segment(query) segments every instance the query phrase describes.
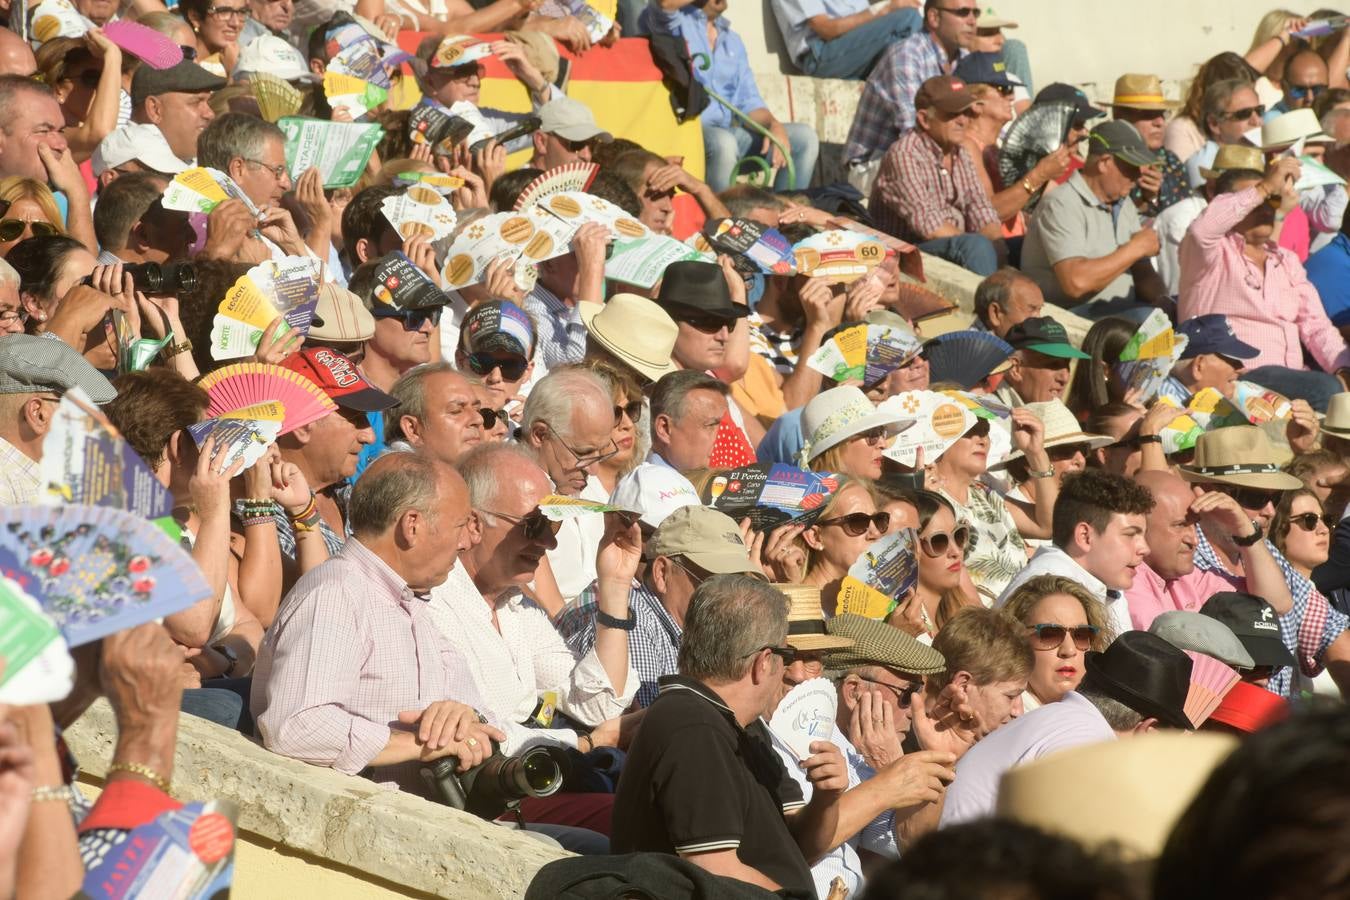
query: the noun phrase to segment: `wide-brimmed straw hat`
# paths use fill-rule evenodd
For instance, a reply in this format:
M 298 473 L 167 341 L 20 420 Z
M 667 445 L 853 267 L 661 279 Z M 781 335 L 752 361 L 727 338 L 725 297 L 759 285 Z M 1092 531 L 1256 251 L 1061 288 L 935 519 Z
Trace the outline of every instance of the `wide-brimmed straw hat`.
M 1331 397 L 1328 403 L 1326 414 L 1321 426 L 1322 431 L 1333 436 L 1350 439 L 1350 393 L 1339 393 Z
M 1178 467 L 1180 476 L 1190 483 L 1216 483 L 1274 491 L 1295 490 L 1303 486 L 1298 478 L 1281 471 L 1281 460 L 1263 429 L 1254 426 L 1231 426 L 1216 429 L 1202 434 L 1197 441 L 1192 464 Z
M 915 424 L 914 418 L 878 409 L 857 386 L 845 385 L 826 390 L 815 396 L 802 410 L 801 429 L 806 441 L 803 451 L 805 460 L 809 462 L 831 448 L 853 437 L 878 427 L 884 427 L 890 437 Z
M 1225 144 L 1219 146 L 1214 159 L 1210 167 L 1200 167 L 1199 172 L 1205 180 L 1216 180 L 1227 170 L 1249 170 L 1263 173 L 1266 167 L 1265 158 L 1260 148 L 1242 144 Z
M 1055 447 L 1079 444 L 1088 444 L 1090 450 L 1109 445 L 1115 442 L 1114 438 L 1105 435 L 1085 433 L 1077 419 L 1060 399 L 1053 399 L 1049 401 L 1029 403 L 1025 406 L 1044 423 L 1044 447 L 1048 450 Z M 1024 454 L 1021 450 L 1015 450 L 993 469 L 1005 465 L 1011 461 L 1023 458 Z
M 671 357 L 678 334 L 678 326 L 668 313 L 650 299 L 627 293 L 618 293 L 603 303 L 580 302 L 580 315 L 588 333 L 588 338 L 646 378 L 655 381 L 677 369 Z
M 821 592 L 819 587 L 799 584 L 775 584 L 774 586 L 789 599 L 787 644 L 795 649 L 807 651 L 839 649 L 853 647 L 854 641 L 850 638 L 828 634 L 821 602 Z
M 1331 137 L 1324 133 L 1315 112 L 1307 107 L 1281 114 L 1262 125 L 1262 151 L 1268 151 L 1285 149 L 1300 140 L 1315 142 L 1333 141 Z
M 1113 99 L 1100 105 L 1155 111 L 1167 111 L 1177 109 L 1183 104 L 1179 101 L 1169 100 L 1164 97 L 1161 80 L 1156 75 L 1144 74 L 1126 74 L 1119 77 L 1115 83 Z

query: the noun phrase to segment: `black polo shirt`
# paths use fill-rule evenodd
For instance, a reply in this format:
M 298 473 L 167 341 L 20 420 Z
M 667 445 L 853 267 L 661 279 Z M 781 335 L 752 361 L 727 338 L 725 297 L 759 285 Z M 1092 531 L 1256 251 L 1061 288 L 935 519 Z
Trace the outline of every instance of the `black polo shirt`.
M 718 694 L 697 681 L 677 675 L 660 678 L 660 694 L 648 709 L 628 754 L 616 793 L 611 832 L 611 852 L 618 854 L 641 851 L 686 854 L 735 849 L 741 862 L 756 869 L 789 891 L 791 896 L 816 897 L 810 871 L 782 815 L 805 804 L 801 793 L 769 744 L 760 721 L 743 730 Z

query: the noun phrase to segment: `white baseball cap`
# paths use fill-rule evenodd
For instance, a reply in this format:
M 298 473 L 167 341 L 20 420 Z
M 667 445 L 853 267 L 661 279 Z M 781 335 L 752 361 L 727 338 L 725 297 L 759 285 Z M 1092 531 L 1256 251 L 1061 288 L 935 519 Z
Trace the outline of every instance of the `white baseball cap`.
M 190 166 L 174 154 L 163 134 L 156 125 L 144 123 L 128 123 L 115 129 L 100 142 L 92 154 L 91 165 L 93 174 L 96 178 L 106 171 L 134 160 L 154 171 L 171 175 L 187 170 Z
M 680 472 L 668 466 L 657 463 L 644 463 L 622 478 L 617 485 L 610 501 L 612 505 L 639 513 L 641 521 L 652 528 L 659 528 L 662 522 L 674 511 L 685 506 L 700 505 L 700 499 L 692 484 Z
M 265 72 L 287 81 L 317 81 L 318 77 L 311 72 L 303 55 L 296 48 L 275 35 L 265 34 L 254 39 L 242 48 L 234 70 L 235 81 L 247 80 L 247 74 Z

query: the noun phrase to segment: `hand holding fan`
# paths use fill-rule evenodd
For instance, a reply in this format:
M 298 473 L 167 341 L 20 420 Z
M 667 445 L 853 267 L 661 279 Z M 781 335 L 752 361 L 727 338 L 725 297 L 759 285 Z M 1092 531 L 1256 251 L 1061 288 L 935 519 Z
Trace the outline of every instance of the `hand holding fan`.
M 705 222 L 702 232 L 710 252 L 730 254 L 737 262 L 747 263 L 736 267 L 746 275 L 755 273 L 791 275 L 796 273 L 796 262 L 792 246 L 784 235 L 775 229 L 751 220 L 733 217 Z
M 819 741 L 829 741 L 834 732 L 837 707 L 837 693 L 832 683 L 824 678 L 813 678 L 798 684 L 783 697 L 768 724 L 774 734 L 784 742 L 799 759 L 804 761 L 812 755 L 810 744 Z
M 161 205 L 166 209 L 195 213 L 210 214 L 223 200 L 234 199 L 241 200 L 255 217 L 261 216 L 259 210 L 231 178 L 224 173 L 210 167 L 195 167 L 176 174 L 162 196 Z
M 282 318 L 284 323 L 281 333 L 292 331 L 307 332 L 318 301 L 319 260 L 307 256 L 270 259 L 254 267 L 238 279 L 222 300 L 213 321 L 211 336 L 212 359 L 225 360 L 249 356 L 255 352 L 264 331 L 276 318 Z
M 249 87 L 258 104 L 261 115 L 268 122 L 276 123 L 282 118 L 296 115 L 302 106 L 303 96 L 292 84 L 276 76 L 265 72 L 257 72 L 250 75 Z
M 1075 104 L 1067 101 L 1054 101 L 1035 104 L 1025 112 L 1015 118 L 1009 126 L 998 156 L 998 171 L 1003 185 L 1010 186 L 1020 183 L 1042 159 L 1064 144 L 1077 111 Z
M 170 69 L 184 60 L 183 49 L 171 39 L 149 27 L 129 19 L 123 19 L 109 22 L 101 28 L 104 35 L 121 49 L 141 60 L 145 65 L 158 70 Z
M 361 119 L 385 101 L 388 95 L 387 89 L 378 85 L 351 75 L 343 74 L 330 68 L 324 75 L 323 84 L 325 95 L 332 108 L 346 108 L 354 119 Z
M 838 600 L 838 613 L 854 613 L 878 620 L 884 620 L 917 583 L 917 560 L 915 554 L 916 537 L 913 529 L 903 529 L 884 536 L 871 544 L 850 568 L 841 585 Z
M 1227 694 L 1241 679 L 1238 672 L 1216 658 L 1191 650 L 1185 650 L 1186 655 L 1192 659 L 1192 667 L 1189 690 L 1182 709 L 1194 727 L 1199 728 L 1219 706 Z
M 230 467 L 239 459 L 243 460 L 242 469 L 250 468 L 263 456 L 279 435 L 284 420 L 285 408 L 281 402 L 269 402 L 238 409 L 189 426 L 188 431 L 199 448 L 203 446 L 208 438 L 214 438 L 216 448 L 223 454 L 221 467 Z
M 10 578 L 0 578 L 0 658 L 5 662 L 0 675 L 0 703 L 18 705 L 56 702 L 66 697 L 73 686 L 75 664 L 55 622 L 42 609 L 39 603 Z
M 233 411 L 270 402 L 279 402 L 285 412 L 279 435 L 283 435 L 326 416 L 337 408 L 335 403 L 320 387 L 300 373 L 279 366 L 255 362 L 243 362 L 209 372 L 198 383 L 210 396 L 208 416 L 217 417 Z
M 593 163 L 579 161 L 553 167 L 537 177 L 526 186 L 519 196 L 514 206 L 515 211 L 520 211 L 546 197 L 565 192 L 583 192 L 588 191 L 600 167 Z

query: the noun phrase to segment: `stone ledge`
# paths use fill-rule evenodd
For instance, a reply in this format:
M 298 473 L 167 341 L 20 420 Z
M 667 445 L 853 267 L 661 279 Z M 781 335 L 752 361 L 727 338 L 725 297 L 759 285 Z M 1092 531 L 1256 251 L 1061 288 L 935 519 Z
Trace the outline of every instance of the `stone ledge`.
M 180 800 L 226 799 L 240 808 L 239 828 L 289 849 L 374 876 L 392 885 L 444 898 L 520 898 L 540 865 L 567 855 L 533 839 L 405 793 L 382 789 L 371 782 L 272 754 L 241 735 L 195 717 L 181 715 L 172 792 Z M 116 731 L 111 708 L 100 699 L 65 735 L 84 772 L 103 779 L 111 757 Z

